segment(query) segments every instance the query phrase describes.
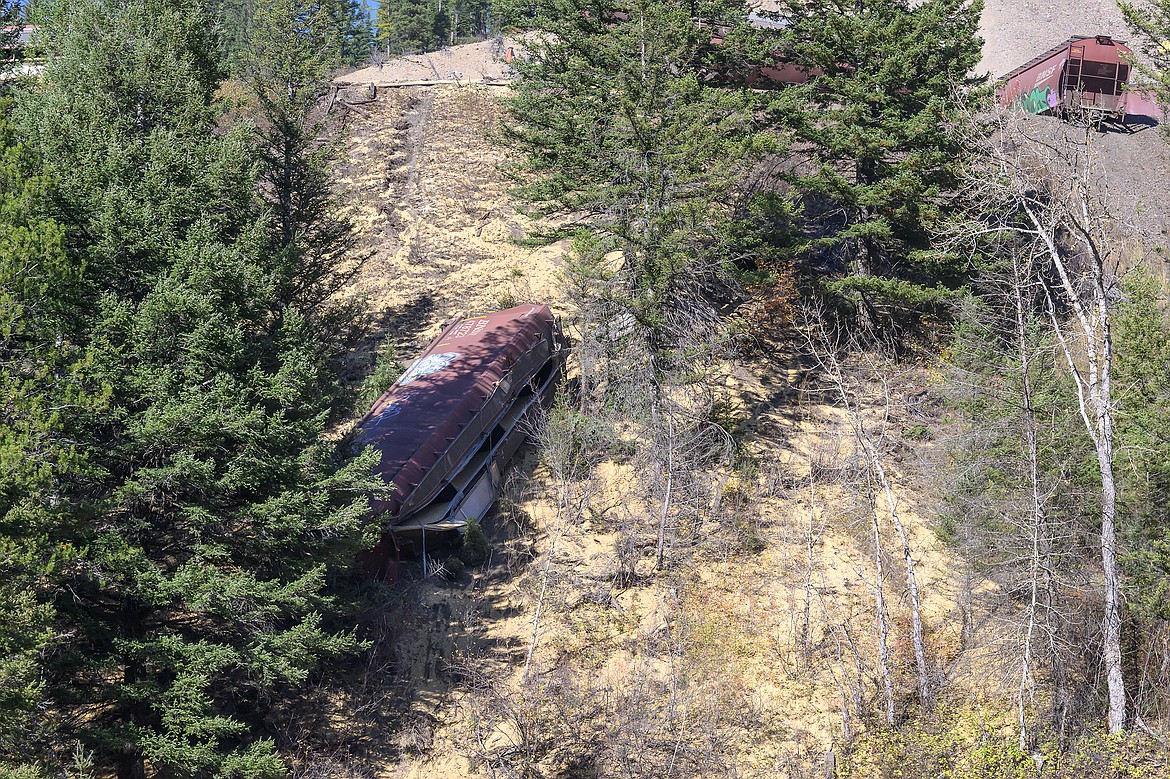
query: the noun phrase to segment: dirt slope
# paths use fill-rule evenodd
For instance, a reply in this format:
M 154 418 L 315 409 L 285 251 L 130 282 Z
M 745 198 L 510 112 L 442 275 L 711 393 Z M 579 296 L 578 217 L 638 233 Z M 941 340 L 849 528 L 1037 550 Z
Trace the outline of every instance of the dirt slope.
M 652 554 L 622 547 L 622 531 L 636 502 L 621 466 L 608 466 L 581 522 L 564 524 L 553 509 L 553 477 L 530 455 L 515 469 L 519 478 L 489 525 L 493 555 L 454 583 L 420 579 L 409 565 L 391 603 L 378 615 L 384 636 L 361 691 L 338 703 L 333 720 L 369 729 L 358 745 L 346 740 L 348 775 L 452 779 L 502 768 L 535 744 L 534 732 L 553 742 L 572 740 L 563 730 L 569 712 L 591 720 L 615 750 L 626 733 L 652 744 L 663 722 L 718 736 L 725 767 L 744 777 L 806 776 L 834 744 L 869 725 L 858 709 L 876 711 L 873 550 L 867 513 L 876 508 L 883 532 L 892 539 L 888 506 L 850 482 L 853 448 L 843 413 L 807 390 L 800 368 L 773 354 L 740 366 L 728 388 L 742 432 L 742 444 L 758 465 L 753 477 L 723 490 L 741 535 L 689 558 L 668 576 L 651 577 Z M 526 300 L 559 302 L 557 276 L 565 246 L 526 250 L 514 244 L 530 225 L 508 196 L 501 151 L 488 138 L 501 116 L 496 91 L 487 87 L 385 88 L 350 112 L 347 159 L 339 174 L 350 193 L 365 256 L 353 283 L 375 314 L 364 360 L 392 340 L 401 355 L 410 356 L 448 319 Z M 929 402 L 930 370 L 910 367 L 897 380 L 890 409 L 874 384 L 859 395 L 867 425 L 886 432 L 881 450 L 915 556 L 932 661 L 958 703 L 991 706 L 979 728 L 994 731 L 1005 724 L 992 713 L 1016 683 L 1002 653 L 1017 637 L 984 611 L 996 602 L 993 583 L 974 580 L 932 530 L 931 480 L 943 467 L 947 422 Z M 1110 0 L 1055 7 L 1030 0 L 990 0 L 984 20 L 987 69 L 1000 74 L 1071 34 L 1115 31 L 1119 23 Z M 1109 187 L 1139 246 L 1166 244 L 1170 155 L 1155 131 L 1107 135 L 1099 137 Z M 886 583 L 894 635 L 892 664 L 901 702 L 913 693 L 905 579 L 893 553 Z M 549 774 L 594 775 L 559 753 L 538 767 Z M 354 87 L 340 102 L 367 100 L 368 93 Z M 667 697 L 637 696 L 649 688 Z
M 759 464 L 757 476 L 725 491 L 736 532 L 715 542 L 695 541 L 668 576 L 652 577 L 653 548 L 623 546 L 623 532 L 639 499 L 620 465 L 601 470 L 583 522 L 562 523 L 553 508 L 551 475 L 530 456 L 516 468 L 518 479 L 498 515 L 488 520 L 494 555 L 454 584 L 419 577 L 409 564 L 393 602 L 378 616 L 386 639 L 359 696 L 341 702 L 332 719 L 350 726 L 377 710 L 380 723 L 353 758 L 368 776 L 451 778 L 510 758 L 527 721 L 553 730 L 568 720 L 570 690 L 585 705 L 611 706 L 593 714 L 595 724 L 627 718 L 627 730 L 652 738 L 682 721 L 720 735 L 721 754 L 742 776 L 772 777 L 783 767 L 809 766 L 846 733 L 863 727 L 854 700 L 869 708 L 874 639 L 872 617 L 872 551 L 863 498 L 837 476 L 810 478 L 809 463 L 830 474 L 846 474 L 852 449 L 840 411 L 800 395 L 800 375 L 782 358 L 765 358 L 738 370 L 728 390 L 742 427 L 742 444 Z M 502 153 L 487 137 L 501 115 L 491 88 L 429 87 L 386 90 L 351 112 L 341 183 L 349 190 L 365 254 L 352 288 L 366 298 L 376 318 L 367 351 L 372 354 L 389 336 L 404 357 L 414 353 L 446 319 L 526 300 L 558 301 L 557 273 L 565 246 L 526 251 L 513 243 L 530 225 L 507 196 Z M 957 652 L 956 562 L 918 514 L 917 453 L 904 466 L 888 463 L 916 555 L 929 628 L 941 662 Z M 895 569 L 887 583 L 893 620 L 907 625 L 904 585 Z M 893 654 L 899 689 L 907 688 L 910 658 L 903 634 Z M 905 408 L 886 415 L 875 409 L 866 413 L 894 424 L 891 441 L 900 440 Z M 529 649 L 536 679 L 563 678 L 552 688 L 523 678 Z M 910 448 L 892 444 L 891 455 L 906 460 Z M 679 715 L 663 708 L 663 695 L 677 702 Z M 667 695 L 671 677 L 689 685 Z M 338 100 L 365 99 L 361 89 Z M 632 699 L 633 690 L 659 691 Z M 632 565 L 633 580 L 619 574 Z
M 508 77 L 510 69 L 506 61 L 509 49 L 515 52 L 518 42 L 508 37 L 488 41 L 442 48 L 436 52 L 398 57 L 343 75 L 336 80 L 340 84 L 396 84 L 422 82 L 454 81 L 474 83 L 500 81 Z
M 408 357 L 437 332 L 442 321 L 530 300 L 556 302 L 554 278 L 563 246 L 527 250 L 514 244 L 531 226 L 507 196 L 508 184 L 499 169 L 504 155 L 487 137 L 499 120 L 500 110 L 491 87 L 417 87 L 382 90 L 375 101 L 361 103 L 349 116 L 345 158 L 337 182 L 347 191 L 363 257 L 351 289 L 364 298 L 375 319 L 368 349 L 382 349 L 382 339 L 390 334 L 401 356 Z M 341 93 L 339 104 L 354 96 Z

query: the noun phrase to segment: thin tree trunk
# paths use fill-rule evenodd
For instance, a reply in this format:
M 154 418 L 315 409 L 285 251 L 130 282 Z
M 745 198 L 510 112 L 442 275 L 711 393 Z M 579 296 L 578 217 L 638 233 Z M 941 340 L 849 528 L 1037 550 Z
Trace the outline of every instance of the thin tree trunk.
M 874 586 L 876 625 L 878 636 L 878 659 L 880 679 L 884 691 L 886 706 L 886 720 L 892 727 L 895 723 L 894 693 L 890 676 L 889 663 L 888 636 L 889 632 L 884 592 L 884 570 L 880 529 L 876 511 L 871 511 L 871 520 L 875 550 L 875 559 L 877 578 Z
M 1068 708 L 1070 697 L 1068 686 L 1068 676 L 1055 630 L 1051 627 L 1052 619 L 1048 616 L 1054 611 L 1057 600 L 1056 582 L 1048 564 L 1044 572 L 1044 588 L 1047 635 L 1051 660 L 1051 668 L 1053 691 L 1053 704 L 1052 717 L 1056 724 L 1058 736 L 1058 750 L 1063 751 L 1066 745 L 1065 740 Z
M 912 640 L 914 651 L 920 700 L 924 708 L 928 709 L 933 705 L 924 643 L 919 591 L 917 582 L 916 569 L 908 537 L 897 510 L 897 503 L 879 455 L 866 433 L 860 416 L 850 403 L 836 358 L 830 355 L 830 360 L 833 366 L 833 380 L 848 414 L 858 444 L 864 451 L 868 460 L 880 483 L 890 516 L 900 540 L 906 571 L 911 610 Z M 885 398 L 885 411 L 888 419 L 890 403 L 887 387 Z
M 914 649 L 920 699 L 923 706 L 928 709 L 932 706 L 932 696 L 929 679 L 929 670 L 926 662 L 919 594 L 916 575 L 916 569 L 907 535 L 896 508 L 896 502 L 880 460 L 867 440 L 866 445 L 883 489 L 889 511 L 901 544 L 906 569 L 911 610 L 912 634 L 912 643 Z
M 1116 527 L 1115 523 L 1117 491 L 1113 468 L 1114 452 L 1114 435 L 1111 385 L 1113 349 L 1107 291 L 1104 287 L 1103 268 L 1098 267 L 1096 275 L 1097 316 L 1101 334 L 1101 363 L 1098 387 L 1095 399 L 1098 427 L 1097 455 L 1102 481 L 1102 559 L 1105 582 L 1105 625 L 1104 648 L 1109 700 L 1109 729 L 1111 733 L 1119 733 L 1125 728 L 1127 704 L 1122 667 L 1120 602 L 1120 577 L 1116 553 Z
M 808 480 L 809 497 L 808 526 L 806 545 L 806 570 L 804 580 L 804 592 L 803 619 L 800 631 L 800 641 L 802 652 L 807 654 L 809 641 L 810 621 L 811 593 L 812 587 L 811 582 L 814 569 L 814 544 L 816 509 L 816 495 L 813 477 L 813 466 L 811 452 L 808 456 L 809 475 Z
M 1018 707 L 1019 749 L 1024 752 L 1027 747 L 1027 739 L 1026 702 L 1031 699 L 1032 679 L 1031 669 L 1033 661 L 1032 639 L 1036 624 L 1038 589 L 1039 544 L 1038 534 L 1039 530 L 1038 523 L 1033 523 L 1032 558 L 1030 601 L 1028 612 L 1028 624 L 1026 629 L 1021 666 Z
M 527 680 L 538 639 L 540 621 L 547 591 L 550 571 L 559 538 L 569 518 L 572 502 L 570 492 L 570 477 L 565 469 L 565 464 L 561 463 L 559 468 L 554 467 L 558 472 L 559 485 L 556 518 L 556 525 L 542 571 L 541 586 L 534 613 L 532 631 L 521 678 Z
M 852 739 L 852 730 L 849 709 L 849 698 L 844 683 L 827 658 L 823 662 L 838 686 L 841 706 L 842 728 L 842 740 L 848 744 Z M 843 631 L 844 627 L 838 627 L 830 616 L 824 603 L 823 597 L 818 596 L 818 601 L 829 633 L 833 636 L 836 647 L 836 661 L 842 675 L 848 678 L 848 674 L 845 669 L 843 645 L 838 631 Z M 855 683 L 852 687 L 854 706 L 860 710 L 860 702 Z M 848 640 L 848 632 L 844 631 Z
M 1080 214 L 1070 214 L 1070 227 L 1092 258 L 1092 267 L 1089 273 L 1091 309 L 1082 302 L 1078 288 L 1071 276 L 1064 254 L 1030 202 L 1024 200 L 1024 211 L 1045 248 L 1060 279 L 1060 287 L 1080 326 L 1087 355 L 1088 379 L 1077 368 L 1075 356 L 1060 326 L 1050 291 L 1048 297 L 1048 313 L 1076 385 L 1079 408 L 1088 433 L 1093 441 L 1102 481 L 1101 498 L 1101 549 L 1104 583 L 1103 657 L 1108 688 L 1108 727 L 1111 734 L 1121 733 L 1125 729 L 1127 707 L 1122 664 L 1120 605 L 1120 577 L 1116 555 L 1116 485 L 1113 469 L 1113 419 L 1111 377 L 1113 351 L 1107 273 L 1099 246 L 1091 235 L 1092 221 L 1088 208 L 1087 193 L 1082 189 L 1077 192 Z
M 1098 447 L 1098 461 L 1102 477 L 1102 514 L 1101 545 L 1105 592 L 1104 658 L 1106 667 L 1109 702 L 1109 715 L 1108 720 L 1110 733 L 1118 733 L 1124 730 L 1126 722 L 1126 698 L 1122 668 L 1120 603 L 1120 578 L 1116 554 L 1116 532 L 1115 523 L 1116 491 L 1112 463 L 1113 442 L 1112 415 L 1102 402 L 1102 409 L 1099 413 L 1102 445 Z
M 549 574 L 563 522 L 559 521 L 558 526 L 553 536 L 542 572 L 542 582 L 536 605 L 530 642 L 526 655 L 522 676 L 523 680 L 527 680 L 538 638 L 539 626 L 548 585 Z
M 1016 320 L 1016 334 L 1020 365 L 1024 415 L 1022 420 L 1032 499 L 1030 598 L 1023 651 L 1018 706 L 1019 746 L 1022 752 L 1027 746 L 1026 700 L 1031 699 L 1033 655 L 1033 637 L 1036 626 L 1041 560 L 1040 538 L 1045 521 L 1044 499 L 1040 488 L 1037 437 L 1037 426 L 1030 375 L 1030 358 L 1027 341 L 1026 310 L 1023 289 L 1031 275 L 1030 270 L 1022 272 L 1017 255 L 1013 260 L 1013 286 Z
M 825 336 L 820 317 L 813 317 L 823 340 L 819 343 L 810 336 L 809 344 L 815 357 L 832 381 L 850 420 L 858 445 L 865 453 L 875 471 L 880 476 L 891 512 L 898 526 L 912 581 L 913 562 L 908 550 L 908 545 L 901 523 L 897 521 L 895 504 L 879 460 L 866 436 L 859 416 L 851 403 L 845 386 L 840 364 L 831 346 L 823 342 Z M 878 645 L 879 672 L 886 699 L 886 719 L 892 726 L 895 722 L 894 693 L 890 677 L 888 644 L 889 630 L 884 591 L 884 568 L 880 527 L 875 505 L 870 507 L 871 520 L 875 550 L 877 581 L 874 587 Z M 924 653 L 920 653 L 921 645 L 916 643 L 916 659 L 921 661 L 919 667 L 920 691 L 926 680 Z M 917 588 L 915 583 L 912 597 L 914 608 L 917 614 Z M 921 641 L 921 621 L 916 619 L 917 642 Z
M 664 562 L 667 523 L 672 500 L 673 478 L 673 412 L 668 408 L 667 413 L 668 426 L 667 437 L 667 458 L 665 494 L 661 511 L 656 558 L 656 568 L 661 569 Z

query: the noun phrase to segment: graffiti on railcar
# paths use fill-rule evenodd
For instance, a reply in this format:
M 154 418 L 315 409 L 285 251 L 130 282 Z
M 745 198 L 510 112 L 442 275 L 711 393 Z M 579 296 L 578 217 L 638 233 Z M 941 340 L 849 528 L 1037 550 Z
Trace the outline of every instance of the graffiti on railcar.
M 1041 114 L 1059 105 L 1059 98 L 1056 92 L 1049 86 L 1035 88 L 1029 93 L 1016 98 L 1011 105 L 1016 108 L 1035 114 Z

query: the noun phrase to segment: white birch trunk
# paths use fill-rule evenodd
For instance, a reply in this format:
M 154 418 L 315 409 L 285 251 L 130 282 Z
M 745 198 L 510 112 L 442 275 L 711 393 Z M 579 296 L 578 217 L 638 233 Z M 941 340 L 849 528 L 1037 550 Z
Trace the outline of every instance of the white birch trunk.
M 865 445 L 882 486 L 890 516 L 900 540 L 906 569 L 911 610 L 912 634 L 912 642 L 915 655 L 920 701 L 925 708 L 929 709 L 932 704 L 932 698 L 928 667 L 926 661 L 919 593 L 916 575 L 916 568 L 907 534 L 896 508 L 896 500 L 891 489 L 882 464 L 871 444 L 866 440 Z
M 886 720 L 891 726 L 895 724 L 895 714 L 894 693 L 890 676 L 888 641 L 889 632 L 884 592 L 884 569 L 880 528 L 876 512 L 871 511 L 871 520 L 875 550 L 875 561 L 877 578 L 874 585 L 875 599 L 875 615 L 878 638 L 878 662 L 880 678 L 883 688 L 886 705 Z
M 1078 368 L 1075 355 L 1056 316 L 1055 305 L 1049 293 L 1049 316 L 1076 385 L 1079 409 L 1094 446 L 1102 481 L 1100 538 L 1104 596 L 1103 655 L 1107 684 L 1109 733 L 1123 732 L 1126 723 L 1127 705 L 1122 667 L 1120 602 L 1120 577 L 1116 553 L 1116 484 L 1114 475 L 1113 406 L 1111 379 L 1113 350 L 1108 286 L 1110 282 L 1104 259 L 1093 233 L 1093 220 L 1089 208 L 1087 193 L 1082 186 L 1077 193 L 1077 211 L 1066 214 L 1068 226 L 1091 258 L 1092 266 L 1080 280 L 1088 282 L 1089 306 L 1084 304 L 1063 252 L 1057 244 L 1052 228 L 1046 225 L 1033 202 L 1022 196 L 1024 209 L 1037 237 L 1041 240 L 1058 275 L 1063 299 L 1072 308 L 1083 338 L 1087 357 L 1087 378 Z
M 1030 269 L 1024 271 L 1020 268 L 1019 257 L 1013 257 L 1013 292 L 1016 321 L 1016 335 L 1021 376 L 1023 411 L 1022 424 L 1025 442 L 1025 454 L 1028 465 L 1032 507 L 1030 593 L 1027 628 L 1025 632 L 1018 702 L 1019 746 L 1021 751 L 1027 750 L 1027 730 L 1026 713 L 1034 683 L 1032 672 L 1034 662 L 1033 639 L 1036 628 L 1041 560 L 1041 535 L 1045 521 L 1044 498 L 1040 487 L 1036 420 L 1030 374 L 1030 358 L 1027 341 L 1026 320 L 1027 309 L 1023 291 L 1031 276 Z

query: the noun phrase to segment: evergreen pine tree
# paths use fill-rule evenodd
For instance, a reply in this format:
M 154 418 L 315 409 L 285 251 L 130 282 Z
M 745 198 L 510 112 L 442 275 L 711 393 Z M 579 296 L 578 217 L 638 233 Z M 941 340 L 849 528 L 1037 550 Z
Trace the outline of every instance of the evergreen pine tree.
M 324 0 L 324 2 L 305 4 L 305 8 L 315 13 L 319 11 L 329 16 L 342 55 L 336 64 L 359 65 L 369 56 L 373 42 L 373 31 L 369 11 L 363 0 Z M 216 0 L 213 11 L 218 25 L 218 36 L 225 60 L 234 76 L 240 73 L 246 68 L 253 46 L 252 40 L 258 22 L 257 15 L 258 0 Z
M 754 130 L 756 95 L 747 89 L 709 86 L 703 74 L 723 67 L 722 57 L 736 46 L 712 47 L 710 30 L 696 25 L 694 16 L 725 19 L 734 28 L 729 38 L 747 34 L 747 6 L 734 2 L 695 3 L 690 7 L 663 1 L 562 0 L 536 24 L 541 33 L 530 38 L 529 56 L 516 62 L 519 78 L 508 101 L 510 116 L 501 133 L 520 154 L 518 191 L 543 213 L 561 215 L 577 236 L 566 274 L 580 338 L 576 349 L 581 370 L 580 410 L 622 430 L 649 494 L 653 524 L 629 529 L 657 546 L 655 566 L 664 567 L 677 529 L 694 518 L 679 506 L 679 494 L 706 494 L 715 464 L 731 452 L 725 432 L 709 417 L 714 389 L 706 381 L 708 367 L 721 359 L 725 329 L 712 300 L 727 283 L 721 245 L 741 181 L 772 139 Z
M 710 33 L 694 24 L 694 14 L 745 23 L 746 7 L 735 3 L 700 3 L 693 8 L 651 0 L 627 4 L 596 0 L 562 0 L 537 22 L 547 34 L 532 41 L 530 56 L 516 64 L 520 78 L 508 102 L 511 118 L 502 133 L 523 156 L 520 195 L 538 204 L 544 214 L 575 214 L 575 224 L 587 226 L 595 239 L 586 252 L 595 257 L 621 252 L 621 265 L 606 286 L 618 296 L 612 302 L 635 319 L 652 352 L 662 357 L 668 347 L 671 309 L 694 306 L 693 285 L 710 276 L 709 249 L 718 237 L 739 175 L 765 145 L 752 126 L 753 97 L 748 91 L 707 86 L 699 74 L 719 53 L 710 46 Z
M 396 37 L 391 14 L 389 2 L 379 2 L 373 16 L 373 29 L 374 47 L 376 51 L 383 55 L 390 54 L 395 44 Z
M 303 10 L 306 15 L 311 15 L 319 11 L 325 13 L 331 20 L 340 54 L 336 65 L 357 65 L 364 61 L 370 53 L 372 41 L 372 31 L 369 14 L 361 0 L 327 0 L 321 3 L 303 3 Z
M 777 117 L 811 159 L 811 169 L 792 176 L 795 186 L 802 195 L 812 237 L 804 244 L 805 251 L 843 259 L 850 275 L 840 287 L 858 292 L 865 306 L 875 300 L 912 305 L 930 297 L 923 288 L 962 277 L 961 268 L 935 246 L 931 234 L 950 207 L 966 157 L 955 126 L 974 103 L 978 81 L 969 76 L 981 57 L 981 41 L 977 36 L 982 0 L 853 0 L 844 4 L 819 0 L 785 0 L 779 13 L 789 22 L 782 39 L 791 59 L 815 70 L 810 84 L 782 95 L 777 104 Z
M 339 15 L 339 25 L 342 41 L 342 59 L 345 64 L 353 66 L 360 65 L 366 61 L 372 51 L 373 43 L 373 29 L 370 13 L 363 0 L 341 0 L 341 11 Z
M 215 7 L 215 17 L 218 23 L 218 38 L 221 48 L 223 60 L 233 72 L 238 71 L 250 46 L 250 36 L 255 12 L 256 0 L 217 0 Z
M 499 35 L 511 28 L 528 29 L 540 15 L 540 12 L 546 8 L 545 0 L 492 0 L 486 12 L 489 28 L 487 35 Z
M 66 510 L 56 498 L 61 480 L 80 471 L 84 462 L 63 426 L 61 408 L 97 402 L 81 390 L 77 376 L 85 360 L 69 339 L 79 273 L 64 255 L 62 227 L 43 215 L 49 183 L 27 148 L 15 138 L 6 103 L 0 106 L 0 398 L 0 577 L 0 773 L 13 763 L 30 763 L 45 755 L 43 656 L 52 639 L 52 596 L 55 579 L 77 554 L 60 540 L 60 524 L 67 521 Z
M 0 63 L 0 73 L 8 71 L 19 62 L 22 52 L 14 45 L 19 37 L 22 23 L 23 6 L 20 0 L 0 0 L 0 46 L 4 46 L 5 54 Z
M 1123 532 L 1128 538 L 1125 562 L 1131 606 L 1144 616 L 1160 620 L 1170 619 L 1170 321 L 1158 301 L 1159 291 L 1157 282 L 1140 274 L 1127 279 L 1125 286 L 1125 299 L 1120 308 L 1117 323 L 1116 381 L 1123 389 L 1118 411 L 1118 431 L 1121 465 L 1118 470 L 1126 481 L 1121 494 L 1125 503 Z
M 384 0 L 380 5 L 378 12 L 377 38 L 388 54 L 396 54 L 421 51 L 433 51 L 442 44 L 441 31 L 446 27 L 442 24 L 441 3 L 436 0 Z
M 64 226 L 71 267 L 85 266 L 77 328 L 90 356 L 85 380 L 109 391 L 103 405 L 73 411 L 64 423 L 86 454 L 87 468 L 62 480 L 50 504 L 68 507 L 70 521 L 57 527 L 58 541 L 85 552 L 63 571 L 53 619 L 60 640 L 45 673 L 46 692 L 63 730 L 93 752 L 100 767 L 127 779 L 145 776 L 147 763 L 161 776 L 279 776 L 285 768 L 261 723 L 275 719 L 325 659 L 353 651 L 359 643 L 326 623 L 337 606 L 324 587 L 327 572 L 347 568 L 366 539 L 364 491 L 374 488 L 368 457 L 346 460 L 321 436 L 332 412 L 334 382 L 313 312 L 299 308 L 284 254 L 270 255 L 283 222 L 258 200 L 257 167 L 249 127 L 216 130 L 220 117 L 212 97 L 222 78 L 210 21 L 198 0 L 71 0 L 58 6 L 51 26 L 44 84 L 21 98 L 21 124 L 53 174 L 53 211 Z
M 341 334 L 347 312 L 333 305 L 347 278 L 337 270 L 356 245 L 349 221 L 335 215 L 341 211 L 333 192 L 329 168 L 336 148 L 326 137 L 326 126 L 317 105 L 327 90 L 329 76 L 343 57 L 344 40 L 336 34 L 329 8 L 300 0 L 259 0 L 247 81 L 260 106 L 257 121 L 264 196 L 276 217 L 270 236 L 274 275 L 280 280 L 277 292 L 284 305 L 293 305 L 325 333 Z
M 456 44 L 471 40 L 481 40 L 488 35 L 488 26 L 490 19 L 490 3 L 485 0 L 452 0 L 449 4 L 448 22 L 449 26 L 448 41 Z

